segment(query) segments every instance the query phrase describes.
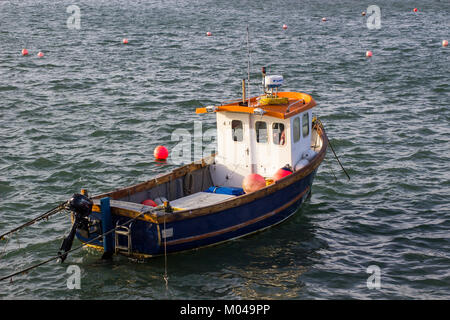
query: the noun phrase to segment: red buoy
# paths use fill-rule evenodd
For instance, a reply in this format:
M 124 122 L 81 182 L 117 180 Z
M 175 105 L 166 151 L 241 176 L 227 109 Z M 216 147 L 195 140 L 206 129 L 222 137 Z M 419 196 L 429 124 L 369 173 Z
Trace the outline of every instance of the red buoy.
M 414 8 L 413 11 L 416 12 L 419 10 L 416 8 Z
M 322 19 L 323 22 L 326 22 L 327 20 L 326 16 L 325 18 L 324 16 Z
M 128 44 L 128 39 L 125 38 L 122 40 L 123 44 Z
M 150 199 L 145 199 L 147 200 L 142 201 L 141 204 L 154 207 L 157 207 L 156 201 L 155 203 L 154 201 Z
M 207 32 L 206 35 L 208 36 L 212 36 L 212 33 L 211 32 Z
M 156 159 L 163 160 L 167 159 L 167 158 L 169 154 L 168 149 L 163 146 L 159 145 L 161 146 L 157 146 L 154 150 L 154 156 Z
M 282 28 L 285 30 L 287 29 L 287 25 L 285 23 Z
M 266 183 L 265 178 L 258 174 L 248 174 L 244 179 L 242 185 L 242 187 L 245 193 L 249 193 L 254 192 L 266 186 Z
M 449 46 L 448 45 L 448 40 L 443 40 L 442 42 L 442 46 L 445 47 Z
M 22 55 L 24 56 L 29 54 L 27 53 L 29 53 L 27 49 L 22 49 Z
M 292 170 L 289 169 L 285 167 L 278 169 L 276 173 L 274 174 L 273 179 L 275 181 L 276 181 L 291 174 L 292 174 Z
M 41 52 L 40 52 L 36 55 L 41 58 L 42 57 L 45 55 Z
M 370 51 L 370 50 L 366 52 L 366 57 L 372 57 L 373 54 L 372 51 Z

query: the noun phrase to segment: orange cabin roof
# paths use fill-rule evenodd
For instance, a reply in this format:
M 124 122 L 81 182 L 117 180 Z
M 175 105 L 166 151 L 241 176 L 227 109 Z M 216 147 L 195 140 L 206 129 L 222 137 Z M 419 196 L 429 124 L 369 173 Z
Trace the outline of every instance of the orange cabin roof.
M 258 101 L 257 102 L 258 97 L 251 97 L 251 108 L 244 105 L 240 105 L 241 100 L 236 100 L 230 103 L 221 105 L 215 107 L 215 112 L 221 112 L 225 111 L 243 113 L 249 113 L 253 114 L 255 109 L 259 108 L 265 111 L 264 115 L 285 119 L 312 108 L 317 105 L 316 104 L 315 100 L 308 94 L 297 92 L 278 92 L 278 97 L 287 97 L 289 102 L 287 104 L 273 105 L 260 105 Z M 195 113 L 199 114 L 208 112 L 206 108 L 197 108 Z

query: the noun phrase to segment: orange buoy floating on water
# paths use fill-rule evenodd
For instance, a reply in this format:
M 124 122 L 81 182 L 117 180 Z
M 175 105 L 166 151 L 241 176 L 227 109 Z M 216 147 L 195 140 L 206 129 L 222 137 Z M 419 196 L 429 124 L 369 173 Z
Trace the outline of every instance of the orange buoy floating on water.
M 279 180 L 293 173 L 292 170 L 287 167 L 283 167 L 283 168 L 278 169 L 276 173 L 274 174 L 273 179 L 275 181 Z
M 287 29 L 287 25 L 285 23 L 282 28 L 285 30 Z
M 27 49 L 22 49 L 21 53 L 22 53 L 23 56 L 28 55 L 28 53 L 29 53 Z
M 445 47 L 449 46 L 448 45 L 448 40 L 443 40 L 442 42 L 442 46 Z
M 208 36 L 212 36 L 212 33 L 211 32 L 207 32 L 206 35 Z
M 154 150 L 154 157 L 159 160 L 163 160 L 167 159 L 169 153 L 168 152 L 167 148 L 164 148 L 166 147 L 159 145 L 161 146 L 157 146 Z
M 154 201 L 150 199 L 145 199 L 147 200 L 142 201 L 141 204 L 154 207 L 157 207 L 156 201 L 155 203 Z
M 128 40 L 129 39 L 125 38 L 122 40 L 123 44 L 128 44 Z
M 366 52 L 366 57 L 372 57 L 373 54 L 372 51 L 370 51 L 370 50 Z
M 40 52 L 36 55 L 41 58 L 45 56 L 44 55 L 42 52 Z
M 266 186 L 266 182 L 264 178 L 260 175 L 255 173 L 256 174 L 250 174 L 245 177 L 242 184 L 242 187 L 245 193 L 249 193 L 254 192 Z

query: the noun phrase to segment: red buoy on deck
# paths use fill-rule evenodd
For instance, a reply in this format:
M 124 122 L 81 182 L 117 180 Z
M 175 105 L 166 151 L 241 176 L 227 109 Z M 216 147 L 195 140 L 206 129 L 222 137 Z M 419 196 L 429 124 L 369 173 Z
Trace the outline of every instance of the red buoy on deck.
M 244 179 L 242 185 L 242 187 L 245 193 L 250 193 L 258 190 L 265 187 L 266 183 L 265 178 L 258 174 L 248 174 Z
M 156 201 L 155 203 L 154 201 L 150 199 L 145 199 L 147 200 L 142 201 L 141 204 L 154 207 L 157 207 Z
M 157 146 L 154 150 L 154 156 L 156 159 L 163 160 L 167 159 L 169 153 L 168 152 L 167 148 L 164 148 L 166 147 L 159 145 L 161 146 Z
M 29 53 L 27 49 L 22 49 L 22 55 L 24 56 L 29 54 L 27 53 Z
M 278 169 L 276 173 L 274 174 L 273 179 L 275 181 L 276 181 L 291 174 L 292 174 L 292 170 L 289 169 L 285 167 Z

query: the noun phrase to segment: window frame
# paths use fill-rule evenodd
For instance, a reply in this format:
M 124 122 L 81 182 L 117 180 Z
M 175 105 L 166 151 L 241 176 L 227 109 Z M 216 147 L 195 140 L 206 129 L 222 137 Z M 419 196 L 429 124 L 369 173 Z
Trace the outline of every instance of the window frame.
M 267 144 L 269 141 L 268 131 L 267 122 L 263 121 L 255 121 L 255 128 L 256 138 L 256 142 L 262 144 Z M 259 131 L 260 130 L 264 130 L 265 132 L 265 141 L 260 141 L 260 131 Z M 264 128 L 263 129 L 259 128 L 260 129 L 258 130 L 258 123 L 264 124 Z
M 233 142 L 243 142 L 244 138 L 244 128 L 243 121 L 241 120 L 235 119 L 231 121 L 231 137 Z M 233 128 L 233 123 L 235 122 L 239 122 L 240 126 L 240 127 Z M 239 128 L 241 129 L 241 133 L 239 137 L 239 135 L 237 135 L 235 133 Z M 238 138 L 240 137 L 240 141 Z M 235 139 L 236 136 L 236 141 Z
M 272 143 L 275 145 L 281 146 L 285 146 L 287 141 L 286 140 L 286 126 L 284 123 L 278 122 L 273 122 L 271 127 L 272 131 Z M 275 134 L 274 130 L 279 130 L 282 128 L 275 129 L 277 128 L 274 128 L 275 125 L 279 125 L 283 126 L 283 131 L 282 129 L 280 133 L 278 133 L 279 137 L 278 142 L 277 144 L 274 139 Z M 279 143 L 281 142 L 282 135 L 284 131 L 284 140 L 283 144 Z
M 301 123 L 300 116 L 298 116 L 294 118 L 292 122 L 292 130 L 293 142 L 296 143 L 301 140 Z M 296 127 L 296 124 L 298 124 L 298 127 Z M 297 133 L 298 135 L 295 134 Z
M 309 120 L 310 117 L 309 112 L 305 112 L 302 116 L 302 127 L 301 132 L 302 130 L 302 136 L 303 138 L 307 138 L 308 137 L 310 133 Z M 305 136 L 305 128 L 307 128 L 307 132 Z M 305 124 L 305 115 L 306 117 L 306 127 Z

